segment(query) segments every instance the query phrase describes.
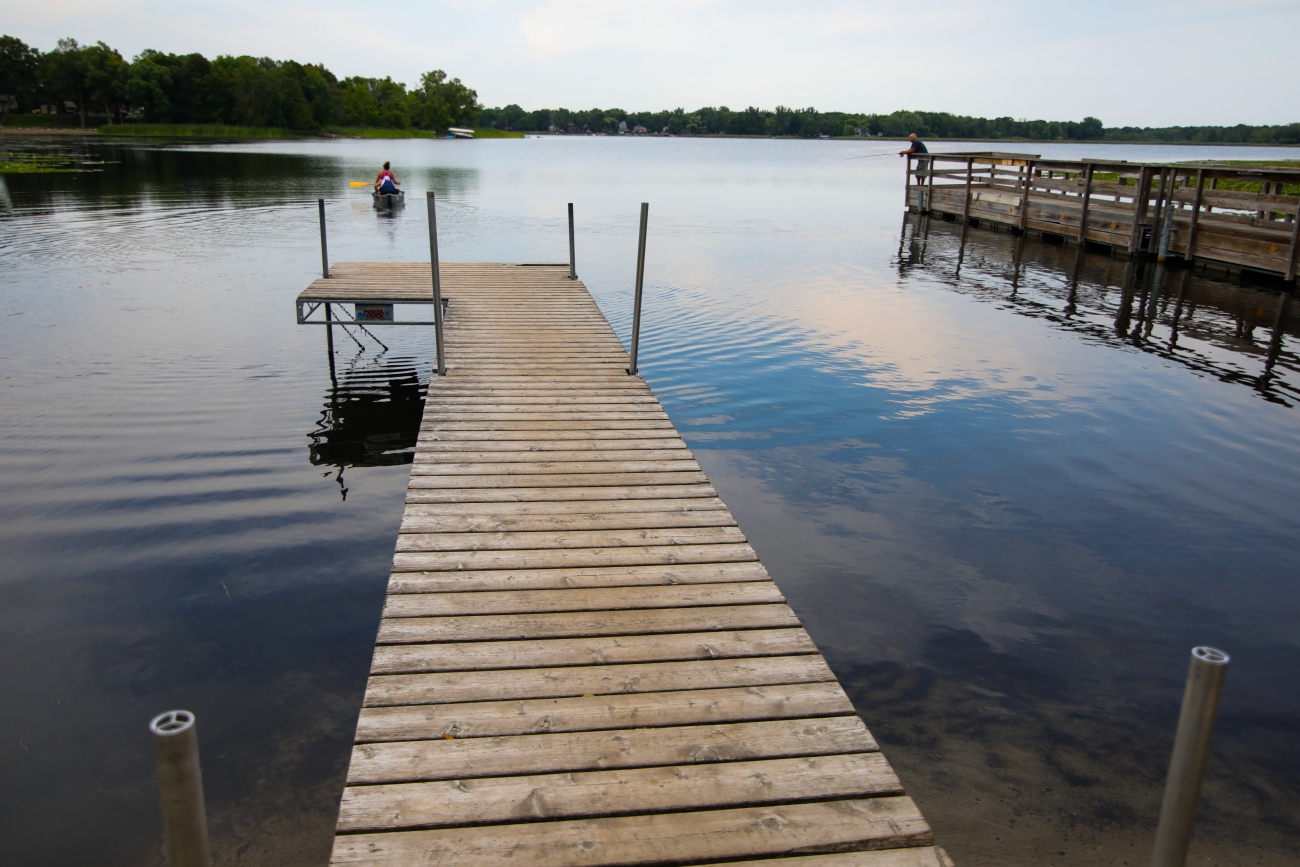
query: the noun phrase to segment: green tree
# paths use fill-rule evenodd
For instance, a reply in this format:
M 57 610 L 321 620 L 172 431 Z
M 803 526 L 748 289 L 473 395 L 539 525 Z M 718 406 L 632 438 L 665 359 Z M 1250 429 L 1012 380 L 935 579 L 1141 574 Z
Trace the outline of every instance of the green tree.
M 37 73 L 39 68 L 40 52 L 30 47 L 20 39 L 6 35 L 0 37 L 0 93 L 14 97 L 20 109 L 27 106 L 34 96 L 38 85 Z M 5 123 L 10 107 L 10 100 L 6 99 L 0 103 L 0 127 Z
M 75 39 L 65 38 L 58 41 L 56 49 L 42 56 L 38 73 L 41 84 L 59 100 L 69 100 L 75 103 L 83 129 L 85 127 L 88 65 L 86 52 Z
M 172 67 L 166 62 L 167 58 L 157 52 L 146 50 L 134 59 L 130 66 L 123 89 L 126 100 L 132 107 L 142 109 L 145 119 L 151 122 L 164 122 L 170 119 L 173 105 L 171 95 L 175 85 Z
M 457 77 L 449 80 L 444 70 L 433 70 L 422 75 L 420 86 L 411 92 L 411 120 L 420 128 L 445 130 L 449 126 L 471 124 L 483 107 L 477 102 L 477 92 L 466 86 Z
M 103 106 L 107 122 L 111 123 L 118 112 L 125 97 L 125 88 L 128 80 L 129 66 L 117 51 L 101 41 L 95 45 L 83 48 L 86 65 L 86 97 L 98 105 Z

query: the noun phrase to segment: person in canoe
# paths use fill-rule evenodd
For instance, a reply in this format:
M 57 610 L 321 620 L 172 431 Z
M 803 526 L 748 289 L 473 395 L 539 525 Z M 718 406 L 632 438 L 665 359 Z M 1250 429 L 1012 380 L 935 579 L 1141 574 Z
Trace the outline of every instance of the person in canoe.
M 386 161 L 377 176 L 374 182 L 375 192 L 381 194 L 397 194 L 400 183 L 390 169 L 390 162 Z

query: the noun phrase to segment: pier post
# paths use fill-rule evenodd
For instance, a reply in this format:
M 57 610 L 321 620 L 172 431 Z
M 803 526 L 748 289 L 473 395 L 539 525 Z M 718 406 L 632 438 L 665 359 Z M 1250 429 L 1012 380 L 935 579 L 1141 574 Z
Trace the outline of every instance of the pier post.
M 1157 261 L 1158 265 L 1162 265 L 1167 261 L 1173 228 L 1174 211 L 1172 207 L 1166 206 L 1164 213 L 1163 225 L 1159 237 L 1157 251 Z
M 1143 165 L 1139 170 L 1134 197 L 1134 207 L 1132 217 L 1132 222 L 1127 250 L 1130 255 L 1136 254 L 1140 245 L 1141 231 L 1141 224 L 1145 216 L 1149 199 L 1149 189 L 1151 182 L 1151 168 Z
M 1084 191 L 1082 192 L 1080 226 L 1077 241 L 1081 248 L 1086 242 L 1087 221 L 1090 202 L 1090 198 L 1095 168 L 1092 164 L 1088 164 L 1085 175 L 1086 178 Z
M 1290 281 L 1295 279 L 1297 270 L 1298 253 L 1300 253 L 1300 199 L 1297 202 L 1297 214 L 1292 224 L 1292 234 L 1287 266 L 1285 274 L 1285 279 Z
M 905 156 L 906 165 L 905 170 L 905 210 L 910 209 L 910 191 L 913 171 L 912 170 L 912 155 L 909 154 Z
M 640 326 L 643 290 L 643 281 L 648 218 L 648 203 L 642 202 L 641 207 L 637 262 L 635 283 L 634 304 L 629 375 L 637 375 L 638 366 L 639 332 Z
M 1194 197 L 1185 258 L 1188 263 L 1192 263 L 1194 259 L 1194 251 L 1204 188 L 1205 177 L 1203 168 L 1197 170 L 1196 181 L 1196 188 Z
M 1215 648 L 1202 646 L 1193 649 L 1174 744 L 1151 863 L 1151 867 L 1184 867 L 1190 842 L 1212 736 L 1229 658 L 1228 654 Z
M 1032 187 L 1032 179 L 1035 168 L 1035 161 L 1031 160 L 1026 162 L 1025 171 L 1025 176 L 1022 195 L 1021 206 L 1021 211 L 1018 228 L 1022 234 L 1026 231 L 1027 225 L 1029 202 L 1029 198 Z
M 432 289 L 435 322 L 437 373 L 440 377 L 446 375 L 443 321 L 444 317 L 441 293 L 439 257 L 437 239 L 435 192 L 429 189 L 426 194 L 431 263 Z
M 965 189 L 965 198 L 963 210 L 963 223 L 969 223 L 969 214 L 971 199 L 972 176 L 973 166 L 973 158 L 967 158 Z
M 322 198 L 318 200 L 319 222 L 321 246 L 322 270 L 322 277 L 328 279 L 330 275 L 329 270 L 327 247 L 325 210 L 325 200 Z
M 576 268 L 575 235 L 574 216 L 573 203 L 568 203 L 568 232 L 569 248 L 570 280 L 577 280 Z
M 163 851 L 167 867 L 211 867 L 212 862 L 207 825 L 198 749 L 195 714 L 177 709 L 161 714 L 151 720 L 149 727 L 153 737 L 164 823 Z
M 927 164 L 928 171 L 927 178 L 925 198 L 925 212 L 928 213 L 933 209 L 933 186 L 936 164 L 934 159 L 930 158 Z

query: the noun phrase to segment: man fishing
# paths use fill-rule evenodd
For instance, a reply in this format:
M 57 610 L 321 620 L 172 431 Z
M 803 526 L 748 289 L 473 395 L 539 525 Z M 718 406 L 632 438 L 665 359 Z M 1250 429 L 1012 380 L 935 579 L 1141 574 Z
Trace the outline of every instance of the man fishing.
M 909 135 L 910 148 L 899 152 L 900 156 L 915 154 L 928 154 L 928 149 L 915 133 Z M 917 184 L 922 186 L 928 173 L 929 156 L 918 157 L 915 175 Z
M 400 183 L 390 169 L 390 162 L 385 161 L 381 170 L 378 174 L 374 182 L 375 192 L 382 194 L 395 194 L 399 192 L 398 187 Z

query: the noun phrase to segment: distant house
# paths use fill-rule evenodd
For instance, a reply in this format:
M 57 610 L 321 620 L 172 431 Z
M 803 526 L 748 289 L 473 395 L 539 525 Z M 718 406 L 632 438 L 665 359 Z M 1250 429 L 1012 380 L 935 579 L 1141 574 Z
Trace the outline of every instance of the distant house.
M 668 126 L 664 126 L 662 130 L 662 134 L 665 135 L 670 135 L 670 127 Z
M 618 127 L 618 132 L 620 135 L 624 135 L 628 133 L 628 127 L 626 121 L 620 121 Z
M 54 115 L 58 113 L 58 108 L 57 104 L 47 104 L 49 103 L 40 105 L 40 113 L 46 115 Z
M 646 135 L 648 131 L 644 125 L 637 124 L 632 130 L 633 135 Z
M 577 134 L 578 130 L 575 123 L 568 123 L 567 130 L 568 134 Z

